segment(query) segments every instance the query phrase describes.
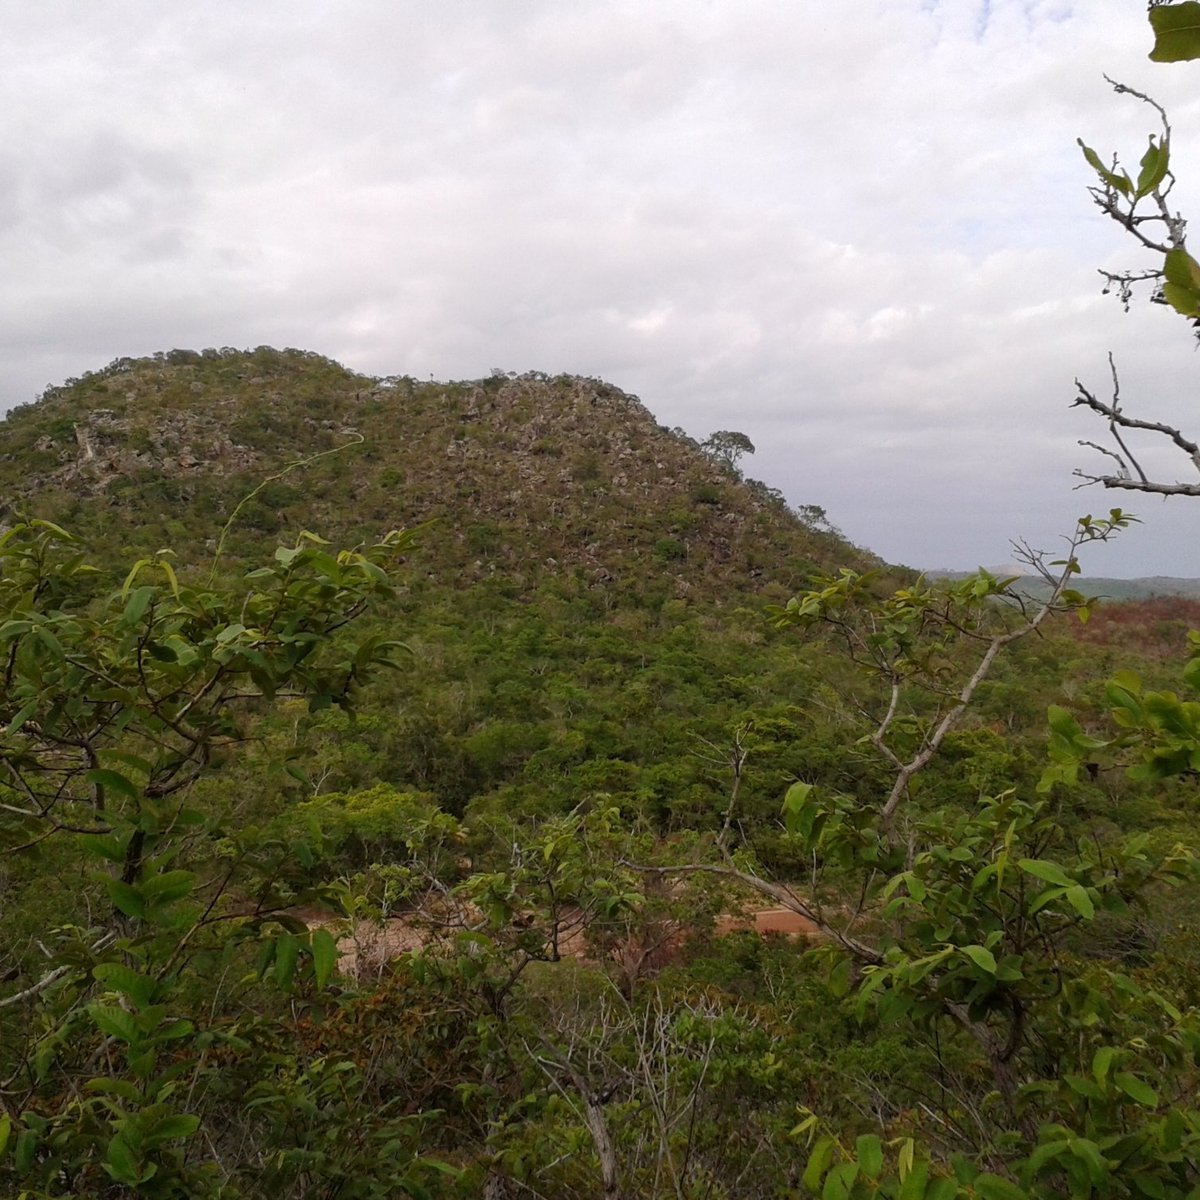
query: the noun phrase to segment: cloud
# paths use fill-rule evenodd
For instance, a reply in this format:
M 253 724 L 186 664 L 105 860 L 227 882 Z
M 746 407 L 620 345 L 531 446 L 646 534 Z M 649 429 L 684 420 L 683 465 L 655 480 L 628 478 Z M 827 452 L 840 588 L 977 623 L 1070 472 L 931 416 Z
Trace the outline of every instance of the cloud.
M 1071 492 L 1072 469 L 1088 459 L 1075 440 L 1103 433 L 1069 407 L 1075 373 L 1105 383 L 1107 349 L 1119 349 L 1133 395 L 1178 418 L 1195 363 L 1186 335 L 1161 310 L 1124 315 L 1098 295 L 1095 267 L 1132 249 L 1088 207 L 1075 136 L 1139 153 L 1153 113 L 1110 97 L 1101 70 L 1152 90 L 1171 106 L 1179 144 L 1195 144 L 1200 108 L 1183 73 L 1147 65 L 1144 14 L 1120 0 L 948 2 L 873 0 L 842 8 L 813 0 L 672 0 L 491 5 L 363 0 L 334 8 L 311 0 L 218 1 L 192 9 L 127 0 L 101 8 L 52 5 L 14 7 L 0 57 L 0 97 L 10 134 L 0 164 L 0 337 L 6 356 L 0 403 L 24 402 L 44 384 L 115 358 L 175 346 L 291 344 L 330 354 L 363 371 L 463 378 L 497 367 L 599 374 L 638 394 L 663 421 L 703 437 L 714 428 L 742 427 L 761 448 L 748 467 L 799 503 L 818 502 L 856 538 L 891 558 L 954 565 L 1002 559 L 1013 534 L 1050 543 L 1080 509 L 1108 507 L 1111 497 Z M 1147 525 L 1105 569 L 1181 571 L 1189 510 L 1149 505 Z

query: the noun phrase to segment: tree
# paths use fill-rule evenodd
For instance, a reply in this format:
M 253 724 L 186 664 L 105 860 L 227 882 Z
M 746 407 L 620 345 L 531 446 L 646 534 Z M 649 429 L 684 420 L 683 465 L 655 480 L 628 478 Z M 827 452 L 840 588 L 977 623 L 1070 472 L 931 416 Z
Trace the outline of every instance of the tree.
M 738 469 L 737 464 L 745 454 L 755 454 L 755 447 L 747 435 L 737 431 L 718 431 L 711 434 L 700 446 L 703 452 L 729 470 L 736 473 Z
M 822 932 L 830 991 L 868 1020 L 899 1025 L 908 1040 L 926 1042 L 938 1077 L 909 1085 L 918 1102 L 905 1125 L 891 1130 L 894 1161 L 876 1132 L 853 1137 L 813 1112 L 800 1126 L 812 1146 L 804 1183 L 827 1197 L 981 1195 L 988 1200 L 1061 1194 L 1186 1197 L 1198 1182 L 1200 1111 L 1194 1103 L 1200 1015 L 1139 979 L 1091 932 L 1103 920 L 1123 921 L 1154 889 L 1196 877 L 1196 861 L 1185 848 L 1150 851 L 1146 837 L 1124 841 L 1094 837 L 1086 819 L 1068 819 L 1053 798 L 1054 789 L 1074 783 L 1069 753 L 1095 746 L 1064 712 L 1051 721 L 1065 748 L 1060 766 L 1032 796 L 1001 786 L 968 808 L 917 792 L 920 778 L 961 723 L 1002 653 L 1059 613 L 1087 614 L 1091 603 L 1071 587 L 1079 545 L 1112 537 L 1129 519 L 1117 509 L 1106 519 L 1084 518 L 1059 564 L 1025 552 L 1052 585 L 1048 600 L 1034 606 L 1007 581 L 983 573 L 949 586 L 912 585 L 879 597 L 871 579 L 847 571 L 794 599 L 776 614 L 780 626 L 831 633 L 877 688 L 858 700 L 864 723 L 862 740 L 889 766 L 891 782 L 880 795 L 853 796 L 797 779 L 783 799 L 782 820 L 795 862 L 808 864 L 801 878 L 772 879 L 748 847 L 730 846 L 728 814 L 709 861 L 645 870 L 708 875 L 736 882 L 803 916 Z M 729 765 L 735 790 L 745 768 L 744 756 L 733 754 Z
M 1195 325 L 1200 325 L 1200 265 L 1186 249 L 1186 220 L 1170 206 L 1175 177 L 1171 169 L 1172 131 L 1165 110 L 1148 95 L 1110 79 L 1116 93 L 1131 96 L 1150 106 L 1159 118 L 1159 132 L 1151 135 L 1134 178 L 1115 154 L 1107 165 L 1083 140 L 1078 143 L 1099 181 L 1088 190 L 1099 210 L 1126 230 L 1153 261 L 1149 267 L 1117 272 L 1102 271 L 1106 293 L 1114 292 L 1127 309 L 1137 288 L 1148 284 L 1152 300 L 1170 307 Z M 1111 395 L 1105 400 L 1076 379 L 1077 395 L 1075 402 L 1106 421 L 1113 445 L 1107 447 L 1092 441 L 1080 442 L 1104 455 L 1113 465 L 1106 473 L 1074 472 L 1087 483 L 1101 483 L 1104 487 L 1165 495 L 1200 496 L 1200 480 L 1184 482 L 1152 478 L 1143 467 L 1132 439 L 1143 434 L 1171 446 L 1188 460 L 1190 472 L 1200 474 L 1200 443 L 1167 422 L 1133 416 L 1125 410 L 1116 364 L 1110 353 Z M 1153 4 L 1148 15 L 1155 34 L 1153 61 L 1178 62 L 1200 58 L 1200 3 Z
M 37 952 L 10 965 L 0 1011 L 0 1180 L 30 1200 L 68 1195 L 174 1197 L 311 1194 L 306 1179 L 336 1180 L 340 1197 L 408 1194 L 426 1167 L 415 1150 L 412 1120 L 396 1109 L 364 1111 L 346 1103 L 358 1068 L 352 1059 L 305 1064 L 281 1051 L 294 1024 L 285 999 L 295 989 L 319 999 L 334 971 L 338 951 L 327 930 L 309 930 L 287 910 L 307 896 L 305 849 L 226 824 L 225 813 L 195 803 L 196 790 L 233 747 L 245 745 L 272 700 L 301 696 L 314 708 L 351 702 L 359 685 L 400 647 L 376 633 L 350 639 L 352 623 L 392 589 L 385 567 L 411 538 L 398 532 L 365 549 L 330 553 L 322 539 L 306 533 L 235 587 L 187 585 L 163 555 L 137 561 L 115 593 L 95 592 L 99 572 L 64 530 L 44 520 L 21 520 L 0 537 L 0 848 L 9 858 L 40 854 L 44 863 L 83 878 L 72 907 L 36 936 Z M 238 1061 L 272 1106 L 273 1122 L 256 1120 L 254 1093 L 237 1097 Z M 257 1006 L 237 1004 L 221 981 L 231 973 L 244 989 L 268 981 Z M 387 1147 L 371 1166 L 360 1161 Z

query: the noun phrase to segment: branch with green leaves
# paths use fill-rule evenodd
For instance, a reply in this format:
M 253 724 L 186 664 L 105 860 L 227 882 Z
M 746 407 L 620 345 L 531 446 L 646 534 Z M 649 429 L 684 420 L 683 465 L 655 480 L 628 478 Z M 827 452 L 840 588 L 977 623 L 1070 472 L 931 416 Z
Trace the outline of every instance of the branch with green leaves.
M 1139 286 L 1150 285 L 1151 301 L 1167 306 L 1200 328 L 1200 263 L 1189 253 L 1186 242 L 1187 220 L 1170 205 L 1175 179 L 1172 169 L 1172 131 L 1165 109 L 1146 93 L 1109 79 L 1117 94 L 1130 96 L 1153 108 L 1159 120 L 1159 132 L 1152 135 L 1134 173 L 1124 168 L 1116 153 L 1106 160 L 1080 139 L 1079 144 L 1098 181 L 1088 189 L 1095 205 L 1154 257 L 1151 265 L 1117 272 L 1101 269 L 1106 294 L 1114 292 L 1127 310 Z M 1076 379 L 1077 395 L 1073 404 L 1093 412 L 1107 423 L 1113 448 L 1083 439 L 1080 444 L 1098 452 L 1114 465 L 1108 470 L 1075 472 L 1085 486 L 1097 483 L 1107 488 L 1163 495 L 1200 496 L 1200 483 L 1150 477 L 1132 446 L 1132 437 L 1143 434 L 1167 441 L 1188 458 L 1190 469 L 1200 473 L 1200 447 L 1178 427 L 1167 422 L 1130 416 L 1123 408 L 1115 363 L 1108 355 L 1113 382 L 1112 400 L 1106 402 Z M 1180 4 L 1153 4 L 1148 15 L 1155 37 L 1152 61 L 1177 63 L 1200 58 L 1200 4 L 1191 1 Z
M 320 995 L 331 979 L 339 955 L 333 936 L 282 911 L 286 880 L 304 875 L 295 844 L 273 847 L 251 830 L 228 833 L 192 792 L 225 751 L 246 741 L 271 700 L 302 696 L 313 707 L 351 704 L 360 685 L 404 647 L 375 633 L 354 637 L 348 627 L 367 607 L 393 595 L 388 568 L 413 535 L 390 533 L 376 545 L 338 552 L 308 532 L 234 587 L 188 585 L 163 554 L 136 562 L 116 592 L 96 591 L 97 571 L 68 532 L 45 520 L 22 519 L 0 537 L 0 854 L 53 851 L 79 867 L 83 884 L 74 921 L 42 933 L 43 960 L 17 966 L 0 1001 L 0 1018 L 20 1013 L 29 1035 L 6 1047 L 0 1089 L 0 1185 L 29 1196 L 108 1194 L 112 1188 L 149 1197 L 224 1195 L 217 1165 L 187 1155 L 203 1123 L 191 1100 L 205 1095 L 207 1053 L 219 1036 L 200 1029 L 193 1009 L 196 962 L 233 961 L 252 943 L 259 944 L 259 966 L 247 979 Z

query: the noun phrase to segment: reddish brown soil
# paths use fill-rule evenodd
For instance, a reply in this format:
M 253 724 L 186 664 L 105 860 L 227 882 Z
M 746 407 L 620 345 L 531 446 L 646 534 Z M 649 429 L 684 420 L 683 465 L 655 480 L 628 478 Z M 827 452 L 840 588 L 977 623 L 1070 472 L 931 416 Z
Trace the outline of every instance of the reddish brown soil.
M 427 921 L 401 916 L 392 918 L 381 925 L 370 921 L 358 921 L 338 941 L 341 970 L 348 975 L 359 977 L 380 971 L 392 959 L 437 940 L 440 933 Z M 723 914 L 717 919 L 714 930 L 718 937 L 741 931 L 755 931 L 762 937 L 779 936 L 791 939 L 817 936 L 819 932 L 814 924 L 798 914 L 782 908 Z M 628 954 L 615 951 L 614 960 L 624 967 L 624 958 L 637 959 L 636 964 L 629 964 L 637 975 L 643 966 L 660 966 L 675 954 L 683 939 L 681 930 L 665 930 L 653 947 L 630 946 Z M 568 915 L 560 929 L 558 948 L 560 954 L 581 959 L 588 957 L 581 922 Z M 341 924 L 340 919 L 314 910 L 296 913 L 312 928 Z M 471 913 L 460 913 L 457 920 L 446 921 L 446 936 L 467 927 Z
M 741 930 L 753 929 L 762 936 L 779 935 L 792 938 L 816 936 L 819 931 L 813 923 L 799 914 L 782 908 L 755 911 L 741 916 L 727 914 L 718 918 L 716 929 L 718 936 Z

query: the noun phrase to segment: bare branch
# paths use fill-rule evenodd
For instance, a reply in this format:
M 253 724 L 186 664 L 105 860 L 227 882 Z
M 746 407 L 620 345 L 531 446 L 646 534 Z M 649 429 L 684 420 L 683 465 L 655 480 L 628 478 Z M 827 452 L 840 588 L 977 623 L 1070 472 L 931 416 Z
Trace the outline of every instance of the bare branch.
M 1085 481 L 1078 487 L 1083 487 L 1098 483 L 1109 489 L 1126 490 L 1165 496 L 1179 495 L 1186 496 L 1200 496 L 1200 484 L 1167 484 L 1152 482 L 1144 484 L 1133 479 L 1110 476 L 1094 476 L 1077 469 L 1073 474 Z
M 20 1003 L 46 990 L 63 977 L 79 969 L 76 965 L 72 964 L 57 968 L 49 972 L 36 982 L 23 990 L 0 1000 L 0 1010 Z M 117 934 L 113 931 L 109 931 L 96 940 L 90 947 L 91 952 L 96 952 L 106 947 L 116 940 Z
M 1131 478 L 1131 474 L 1125 460 L 1118 454 L 1096 443 L 1086 439 L 1079 439 L 1078 444 L 1092 449 L 1115 460 L 1118 465 L 1118 478 L 1125 479 Z
M 1119 466 L 1116 474 L 1091 474 L 1077 469 L 1074 474 L 1085 481 L 1082 486 L 1100 482 L 1104 487 L 1165 495 L 1200 495 L 1200 484 L 1166 483 L 1150 480 L 1121 434 L 1122 430 L 1144 431 L 1165 438 L 1186 455 L 1195 469 L 1200 473 L 1200 445 L 1188 438 L 1177 428 L 1162 422 L 1148 421 L 1128 416 L 1122 409 L 1119 378 L 1111 352 L 1109 362 L 1113 380 L 1113 394 L 1111 402 L 1102 401 L 1076 378 L 1077 396 L 1072 405 L 1085 407 L 1108 420 L 1110 432 L 1122 452 L 1118 454 L 1089 441 L 1081 440 L 1079 444 L 1088 446 L 1115 460 Z

